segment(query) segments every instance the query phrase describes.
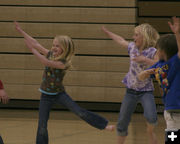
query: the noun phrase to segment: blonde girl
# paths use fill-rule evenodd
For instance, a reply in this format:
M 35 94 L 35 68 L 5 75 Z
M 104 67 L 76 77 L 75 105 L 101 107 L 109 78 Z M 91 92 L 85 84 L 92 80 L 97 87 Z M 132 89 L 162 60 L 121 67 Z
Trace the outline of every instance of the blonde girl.
M 143 82 L 138 79 L 138 74 L 142 71 L 146 69 L 148 67 L 152 65 L 157 61 L 158 61 L 156 54 L 156 49 L 154 48 L 157 40 L 159 38 L 159 34 L 157 32 L 151 25 L 147 24 L 141 24 L 135 28 L 133 37 L 134 41 L 133 42 L 129 42 L 127 41 L 122 37 L 111 32 L 104 27 L 102 27 L 102 29 L 105 33 L 122 47 L 127 48 L 129 56 L 130 56 L 130 64 L 129 71 L 125 77 L 122 82 L 125 84 L 126 88 L 127 88 L 126 93 L 121 106 L 118 122 L 117 127 L 117 135 L 118 133 L 117 142 L 119 144 L 124 144 L 126 138 L 128 134 L 128 128 L 131 118 L 132 115 L 136 107 L 137 103 L 141 103 L 144 109 L 144 117 L 146 118 L 147 122 L 147 133 L 149 137 L 149 140 L 150 144 L 157 144 L 157 140 L 153 130 L 157 122 L 157 118 L 156 107 L 154 100 L 153 91 L 154 89 L 152 81 L 150 78 Z
M 71 64 L 71 59 L 74 54 L 74 47 L 73 42 L 71 38 L 67 36 L 57 36 L 54 38 L 51 50 L 46 49 L 37 42 L 37 41 L 22 30 L 17 22 L 15 22 L 16 30 L 21 34 L 22 34 L 25 39 L 25 42 L 27 46 L 35 56 L 45 67 L 41 85 L 40 88 L 40 92 L 42 93 L 40 101 L 39 110 L 39 118 L 37 134 L 36 140 L 36 144 L 48 144 L 48 135 L 47 124 L 49 117 L 50 110 L 54 103 L 62 104 L 82 119 L 92 126 L 99 129 L 113 130 L 115 126 L 110 126 L 108 125 L 108 121 L 104 118 L 96 114 L 86 110 L 78 106 L 70 97 L 66 92 L 62 82 L 68 68 L 70 68 Z

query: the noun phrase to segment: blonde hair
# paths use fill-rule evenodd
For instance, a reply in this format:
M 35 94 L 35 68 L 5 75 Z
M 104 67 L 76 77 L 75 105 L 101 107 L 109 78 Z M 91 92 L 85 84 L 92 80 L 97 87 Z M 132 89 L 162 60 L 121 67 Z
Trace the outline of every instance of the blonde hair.
M 60 60 L 60 59 L 65 61 L 65 66 L 66 64 L 67 69 L 71 67 L 72 65 L 71 61 L 73 56 L 74 56 L 75 48 L 74 49 L 74 44 L 72 40 L 69 36 L 59 35 L 57 36 L 53 39 L 57 39 L 59 43 L 59 44 L 63 51 L 61 55 L 57 57 L 54 58 L 54 60 Z
M 136 27 L 135 26 L 135 31 L 139 32 L 143 37 L 143 47 L 142 45 L 143 49 L 145 49 L 151 47 L 155 47 L 156 45 L 156 43 L 159 38 L 160 37 L 158 32 L 157 32 L 155 28 L 154 28 L 149 24 L 145 23 L 140 25 Z

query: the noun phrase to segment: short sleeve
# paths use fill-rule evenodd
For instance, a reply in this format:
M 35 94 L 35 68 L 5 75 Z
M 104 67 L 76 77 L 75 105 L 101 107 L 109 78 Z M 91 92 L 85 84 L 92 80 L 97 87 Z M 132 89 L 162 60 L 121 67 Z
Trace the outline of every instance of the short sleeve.
M 153 59 L 154 59 L 155 53 L 156 55 L 157 49 L 153 47 L 151 48 L 150 49 L 148 58 Z
M 134 42 L 130 42 L 128 45 L 128 54 L 130 54 L 131 49 L 134 47 L 135 43 Z
M 65 66 L 65 70 L 69 69 L 70 68 L 70 64 L 64 59 L 59 59 L 59 61 L 63 63 Z

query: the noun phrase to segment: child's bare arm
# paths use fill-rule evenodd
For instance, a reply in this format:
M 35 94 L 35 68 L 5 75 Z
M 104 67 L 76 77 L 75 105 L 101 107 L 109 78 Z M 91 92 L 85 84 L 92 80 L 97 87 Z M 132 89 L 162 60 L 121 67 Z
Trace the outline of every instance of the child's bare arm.
M 180 22 L 179 18 L 175 17 L 172 18 L 173 22 L 174 23 L 168 22 L 168 23 L 173 33 L 175 34 L 178 46 L 178 56 L 180 59 Z
M 155 64 L 155 63 L 159 61 L 159 59 L 157 55 L 157 51 L 153 59 L 148 58 L 142 55 L 138 56 L 137 56 L 131 60 L 138 62 L 139 63 L 145 63 L 147 65 L 151 66 Z
M 109 37 L 119 44 L 123 47 L 127 48 L 129 43 L 128 41 L 127 41 L 122 37 L 118 35 L 111 32 L 103 26 L 102 29 L 108 36 Z
M 139 74 L 138 75 L 138 79 L 142 81 L 143 81 L 148 78 L 150 77 L 150 75 L 155 73 L 154 69 L 155 68 L 143 71 Z
M 18 22 L 14 22 L 16 30 L 21 34 L 22 34 L 24 38 L 28 41 L 29 41 L 29 44 L 30 42 L 32 46 L 38 50 L 44 55 L 48 55 L 47 54 L 49 50 L 48 50 L 42 46 L 39 42 L 29 35 L 24 31 L 23 31 Z
M 43 55 L 42 55 L 35 49 L 33 47 L 29 41 L 25 40 L 26 45 L 32 52 L 35 56 L 43 65 L 53 68 L 61 69 L 65 69 L 65 66 L 62 62 L 58 61 L 53 61 L 48 59 Z

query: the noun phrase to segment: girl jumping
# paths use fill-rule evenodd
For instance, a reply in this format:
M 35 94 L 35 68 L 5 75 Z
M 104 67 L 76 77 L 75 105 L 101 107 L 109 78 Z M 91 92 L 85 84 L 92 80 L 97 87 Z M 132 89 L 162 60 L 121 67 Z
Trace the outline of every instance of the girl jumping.
M 152 80 L 150 78 L 143 82 L 139 80 L 138 79 L 138 75 L 139 73 L 155 63 L 159 59 L 155 59 L 156 50 L 154 47 L 158 38 L 159 38 L 159 34 L 157 32 L 151 25 L 147 24 L 141 24 L 135 28 L 133 39 L 135 40 L 133 42 L 129 42 L 127 41 L 122 37 L 111 32 L 104 27 L 102 27 L 102 29 L 105 33 L 122 47 L 127 48 L 129 56 L 130 56 L 130 66 L 129 71 L 125 77 L 123 81 L 127 89 L 124 99 L 123 99 L 120 111 L 117 127 L 117 132 L 118 136 L 117 141 L 118 144 L 124 144 L 126 138 L 128 134 L 128 127 L 131 120 L 132 113 L 133 113 L 135 109 L 138 102 L 140 102 L 142 105 L 144 109 L 144 117 L 146 118 L 147 122 L 147 132 L 149 137 L 150 143 L 151 144 L 157 144 L 157 140 L 153 130 L 154 126 L 157 122 L 157 118 L 156 107 L 153 94 L 154 87 L 153 86 Z
M 66 92 L 62 82 L 67 70 L 70 68 L 71 64 L 71 59 L 74 54 L 74 47 L 73 42 L 71 38 L 67 36 L 57 36 L 54 38 L 51 50 L 47 50 L 41 45 L 33 38 L 23 31 L 17 22 L 15 22 L 15 26 L 17 31 L 25 38 L 25 42 L 27 46 L 34 55 L 45 67 L 41 85 L 40 88 L 40 92 L 42 93 L 40 101 L 39 110 L 39 118 L 37 134 L 36 140 L 36 144 L 48 144 L 48 134 L 47 123 L 49 118 L 49 114 L 53 104 L 56 103 L 64 105 L 66 107 L 82 119 L 92 126 L 101 130 L 108 130 L 112 131 L 115 127 L 111 125 L 108 125 L 108 121 L 104 118 L 96 114 L 86 110 L 78 106 L 70 97 Z

